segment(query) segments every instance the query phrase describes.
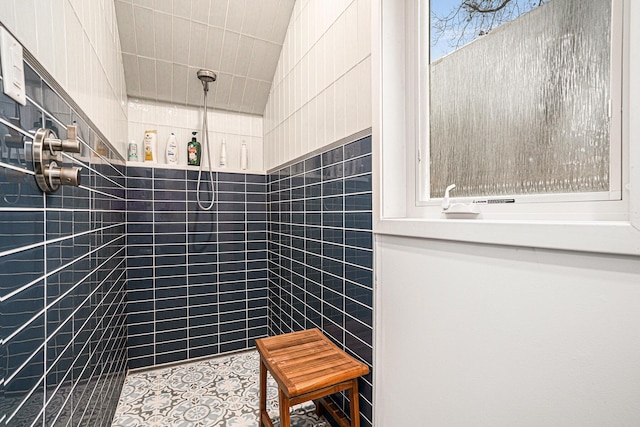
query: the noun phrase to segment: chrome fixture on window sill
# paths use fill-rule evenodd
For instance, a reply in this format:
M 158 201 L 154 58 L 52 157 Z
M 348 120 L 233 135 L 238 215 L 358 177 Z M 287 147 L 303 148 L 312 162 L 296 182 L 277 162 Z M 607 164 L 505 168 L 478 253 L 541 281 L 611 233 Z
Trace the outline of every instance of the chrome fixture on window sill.
M 79 186 L 81 179 L 81 168 L 73 167 L 62 167 L 62 151 L 76 153 L 80 152 L 80 143 L 77 139 L 77 127 L 70 124 L 67 128 L 67 140 L 62 140 L 58 139 L 56 134 L 52 130 L 44 128 L 38 129 L 34 137 L 33 144 L 33 164 L 37 183 L 39 187 L 43 192 L 50 193 L 56 192 L 61 185 L 68 185 Z

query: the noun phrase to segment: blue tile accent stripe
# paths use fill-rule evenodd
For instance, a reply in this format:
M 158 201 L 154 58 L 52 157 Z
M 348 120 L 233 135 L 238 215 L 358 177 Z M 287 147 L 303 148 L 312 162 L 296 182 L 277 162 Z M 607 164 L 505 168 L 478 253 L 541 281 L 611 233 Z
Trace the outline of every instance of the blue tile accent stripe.
M 269 269 L 269 334 L 273 335 L 315 327 L 319 328 L 337 345 L 348 353 L 368 364 L 373 372 L 373 280 L 371 136 L 359 140 L 325 152 L 272 173 L 269 177 L 268 205 L 269 225 L 268 265 Z M 361 426 L 372 426 L 372 373 L 360 381 Z M 335 402 L 347 413 L 349 408 L 347 396 L 341 393 Z
M 266 175 L 222 173 L 213 174 L 217 200 L 211 212 L 198 209 L 196 202 L 197 172 L 157 168 L 141 167 L 128 167 L 127 194 L 128 322 L 129 368 L 139 368 L 251 348 L 256 338 L 267 336 Z
M 31 165 L 25 154 L 25 143 L 30 142 L 28 135 L 43 125 L 52 129 L 63 139 L 66 135 L 66 125 L 76 121 L 83 151 L 73 156 L 73 162 L 82 167 L 83 187 L 63 187 L 55 194 L 44 196 L 37 187 L 32 174 L 0 166 L 0 385 L 0 425 L 18 426 L 47 425 L 78 425 L 109 426 L 115 410 L 127 367 L 125 293 L 126 265 L 125 236 L 125 167 L 118 163 L 119 156 L 99 141 L 97 134 L 44 80 L 25 63 L 28 103 L 22 106 L 0 93 L 0 131 L 2 163 L 31 171 Z

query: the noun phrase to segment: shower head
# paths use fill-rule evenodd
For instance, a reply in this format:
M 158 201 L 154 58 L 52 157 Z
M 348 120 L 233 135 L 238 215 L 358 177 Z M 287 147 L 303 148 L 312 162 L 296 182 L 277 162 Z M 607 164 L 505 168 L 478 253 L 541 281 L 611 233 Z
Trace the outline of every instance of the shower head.
M 216 73 L 210 70 L 205 69 L 201 69 L 197 71 L 197 76 L 201 81 L 205 92 L 208 91 L 208 84 L 216 81 L 217 77 Z

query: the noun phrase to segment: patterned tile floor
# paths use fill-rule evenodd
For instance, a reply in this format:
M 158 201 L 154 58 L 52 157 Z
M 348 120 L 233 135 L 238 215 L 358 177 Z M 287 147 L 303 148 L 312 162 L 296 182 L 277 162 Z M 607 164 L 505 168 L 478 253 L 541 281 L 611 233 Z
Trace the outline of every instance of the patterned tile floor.
M 256 350 L 153 370 L 131 373 L 126 378 L 112 425 L 116 427 L 258 427 L 259 358 Z M 309 402 L 294 408 L 291 418 L 291 427 L 330 427 L 329 423 L 315 415 L 313 404 Z M 276 425 L 278 425 L 277 387 L 274 380 L 268 375 L 267 408 Z

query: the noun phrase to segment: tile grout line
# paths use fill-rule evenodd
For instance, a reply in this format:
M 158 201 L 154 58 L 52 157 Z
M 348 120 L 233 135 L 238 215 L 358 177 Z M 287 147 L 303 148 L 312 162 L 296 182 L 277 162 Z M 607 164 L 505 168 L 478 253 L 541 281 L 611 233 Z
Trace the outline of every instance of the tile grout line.
M 185 187 L 185 234 L 185 269 L 186 275 L 185 279 L 186 295 L 186 353 L 187 359 L 190 359 L 191 347 L 190 343 L 191 339 L 190 327 L 191 317 L 191 309 L 190 286 L 190 264 L 189 260 L 190 256 L 190 245 L 189 240 L 190 236 L 189 225 L 190 225 L 189 218 L 189 188 L 188 171 L 184 171 Z M 196 192 L 198 191 L 197 184 L 196 186 Z
M 244 190 L 245 215 L 244 222 L 244 239 L 245 245 L 244 258 L 244 290 L 245 312 L 245 323 L 246 345 L 248 349 L 251 338 L 250 339 L 249 316 L 249 303 L 248 260 L 247 252 L 248 248 L 248 218 L 247 211 L 248 213 L 247 188 L 247 177 L 245 173 L 243 182 Z
M 156 232 L 155 189 L 156 185 L 155 184 L 156 176 L 155 169 L 151 169 L 151 182 L 152 222 L 151 220 L 152 228 L 152 277 L 151 277 L 153 285 L 154 316 L 153 329 L 153 361 L 155 365 L 157 362 L 157 325 L 158 321 L 157 314 L 157 296 L 156 264 Z
M 44 390 L 47 390 L 47 375 L 46 375 L 48 364 L 47 349 L 48 335 L 47 331 L 48 321 L 48 310 L 46 310 L 48 297 L 48 285 L 49 281 L 46 273 L 43 282 L 43 290 L 44 298 L 43 302 L 44 310 L 43 316 L 44 322 L 44 329 L 43 358 L 43 382 Z M 43 223 L 43 235 L 46 240 L 47 234 L 47 204 L 46 193 L 43 192 L 42 195 L 44 211 L 43 212 L 44 216 Z M 43 247 L 43 258 L 44 272 L 48 271 L 47 263 L 48 257 L 47 244 L 45 243 Z M 46 403 L 46 391 L 42 397 L 42 419 L 43 425 L 46 421 L 45 414 Z

